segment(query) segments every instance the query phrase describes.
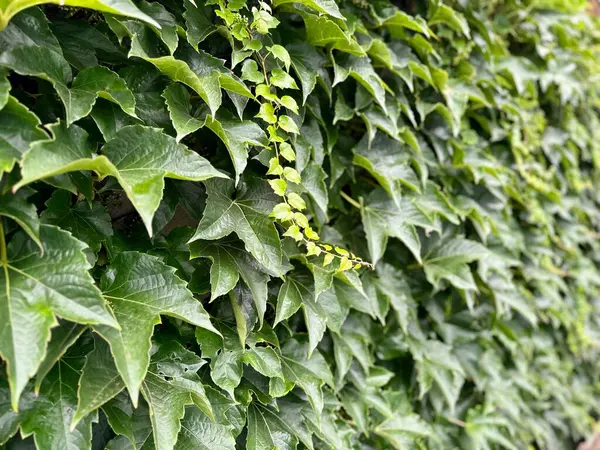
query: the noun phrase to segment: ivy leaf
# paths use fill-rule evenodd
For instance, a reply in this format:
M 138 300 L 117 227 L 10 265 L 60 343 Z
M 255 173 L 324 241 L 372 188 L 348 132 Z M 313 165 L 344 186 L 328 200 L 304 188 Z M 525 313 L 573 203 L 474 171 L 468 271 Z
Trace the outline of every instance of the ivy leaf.
M 193 404 L 212 420 L 214 418 L 211 406 L 199 377 L 196 372 L 205 362 L 192 352 L 185 349 L 179 342 L 173 341 L 161 344 L 154 355 L 146 377 L 142 385 L 142 392 L 149 406 L 155 445 L 162 449 L 174 449 L 181 426 L 180 421 L 185 413 L 185 406 Z
M 133 404 L 137 405 L 139 390 L 148 370 L 150 358 L 150 338 L 156 324 L 160 323 L 160 315 L 172 316 L 219 334 L 212 325 L 208 315 L 199 301 L 194 299 L 184 282 L 175 275 L 175 269 L 165 265 L 156 257 L 136 252 L 121 252 L 114 260 L 101 280 L 100 286 L 105 298 L 110 302 L 122 331 L 105 327 L 96 327 L 97 331 L 109 342 L 118 370 L 132 398 Z M 156 282 L 149 287 L 144 285 L 148 271 L 152 272 L 152 277 Z
M 70 124 L 88 115 L 91 111 L 98 97 L 100 97 L 119 105 L 125 113 L 135 118 L 137 117 L 135 111 L 135 98 L 123 79 L 116 73 L 105 67 L 99 66 L 83 69 L 74 79 L 70 90 L 68 103 L 65 103 L 67 124 Z
M 237 194 L 235 200 L 231 198 L 234 191 L 233 182 L 227 181 L 210 180 L 205 183 L 208 195 L 207 206 L 203 217 L 199 224 L 196 232 L 190 242 L 200 239 L 213 240 L 224 238 L 233 232 L 241 239 L 252 256 L 269 271 L 277 275 L 281 274 L 282 255 L 281 242 L 273 221 L 269 216 L 275 203 L 269 188 L 266 183 L 250 180 L 242 185 Z
M 480 244 L 474 241 L 462 238 L 454 238 L 447 241 L 442 241 L 423 258 L 423 267 L 428 280 L 434 287 L 437 291 L 440 281 L 444 279 L 448 281 L 458 289 L 477 289 L 470 270 L 467 264 L 482 259 L 488 255 L 487 249 Z
M 315 299 L 313 277 L 311 273 L 305 270 L 296 269 L 293 276 L 288 275 L 278 294 L 277 302 L 276 315 L 274 325 L 290 317 L 302 306 L 305 321 L 309 336 L 308 358 L 309 358 L 319 342 L 320 342 L 326 329 L 327 315 L 319 303 Z
M 77 385 L 84 360 L 86 346 L 75 346 L 59 360 L 51 371 L 42 382 L 38 398 L 27 409 L 24 420 L 21 424 L 21 431 L 24 436 L 33 434 L 36 447 L 40 449 L 66 448 L 91 449 L 92 431 L 92 423 L 97 421 L 97 415 L 91 415 L 71 429 L 71 421 L 77 401 Z
M 39 395 L 41 385 L 46 376 L 69 349 L 88 328 L 82 325 L 65 321 L 61 321 L 58 326 L 52 329 L 51 338 L 46 350 L 46 354 L 37 371 L 34 387 L 34 391 L 35 395 Z
M 233 162 L 236 174 L 236 184 L 240 175 L 246 168 L 248 156 L 248 145 L 262 146 L 267 144 L 266 136 L 262 129 L 255 123 L 251 121 L 240 121 L 233 118 L 227 118 L 219 115 L 215 120 L 211 115 L 205 114 L 203 118 L 194 118 L 189 111 L 189 95 L 186 89 L 178 84 L 171 84 L 162 95 L 166 100 L 173 125 L 177 131 L 177 141 L 181 140 L 185 136 L 204 126 L 206 126 L 217 135 L 226 146 Z
M 4 108 L 0 110 L 0 122 L 2 122 L 2 127 L 0 127 L 0 176 L 5 172 L 10 172 L 13 168 L 15 163 L 21 159 L 22 154 L 26 152 L 32 143 L 38 140 L 46 139 L 47 135 L 40 128 L 41 122 L 37 116 L 14 98 L 10 96 Z
M 85 363 L 82 368 L 82 373 L 78 383 L 77 398 L 77 407 L 72 418 L 71 427 L 76 427 L 79 422 L 112 399 L 124 389 L 125 385 L 115 365 L 115 362 L 110 350 L 108 343 L 99 337 L 95 337 L 94 342 L 94 349 L 86 355 Z
M 411 167 L 411 163 L 409 157 L 408 152 L 403 151 L 404 146 L 398 142 L 382 134 L 378 134 L 370 146 L 366 134 L 353 150 L 354 154 L 353 163 L 367 170 L 379 183 L 392 198 L 399 208 L 401 204 L 401 186 L 403 185 L 418 192 L 420 183 Z
M 162 5 L 156 2 L 150 3 L 145 1 L 139 2 L 139 8 L 150 17 L 152 17 L 160 26 L 159 28 L 153 27 L 154 31 L 158 34 L 163 42 L 169 50 L 170 54 L 173 54 L 177 48 L 179 40 L 177 30 L 178 24 L 173 15 Z
M 402 241 L 421 264 L 421 244 L 416 229 L 416 225 L 432 231 L 436 225 L 425 215 L 407 198 L 402 198 L 400 208 L 395 204 L 383 190 L 378 189 L 373 191 L 365 201 L 361 208 L 362 219 L 369 246 L 369 250 L 373 263 L 377 262 L 383 255 L 387 246 L 387 237 L 394 237 Z
M 306 394 L 313 409 L 318 418 L 324 407 L 323 400 L 322 386 L 326 383 L 331 386 L 334 386 L 333 376 L 329 367 L 320 353 L 317 351 L 313 353 L 310 359 L 307 358 L 308 350 L 307 346 L 292 338 L 285 342 L 281 350 L 282 358 L 282 367 L 285 379 L 301 388 Z
M 415 343 L 412 348 L 413 354 L 417 361 L 418 381 L 421 398 L 434 387 L 439 389 L 449 408 L 453 412 L 462 386 L 464 382 L 464 372 L 458 359 L 453 355 L 449 346 L 439 341 L 431 340 Z
M 276 7 L 285 4 L 292 3 L 296 3 L 304 5 L 318 12 L 327 14 L 338 19 L 346 20 L 339 10 L 338 6 L 334 0 L 298 0 L 300 1 L 292 0 L 275 0 L 273 4 Z
M 153 450 L 156 448 L 154 443 L 149 408 L 145 402 L 140 402 L 137 408 L 134 407 L 128 395 L 122 392 L 113 399 L 105 404 L 102 408 L 112 429 L 118 436 L 109 441 L 105 450 L 120 450 L 124 449 L 147 450 Z
M 385 91 L 389 89 L 385 83 L 375 71 L 368 57 L 360 57 L 344 54 L 337 58 L 334 65 L 335 78 L 333 84 L 335 85 L 346 80 L 350 76 L 353 78 L 371 94 L 379 105 L 386 111 L 386 106 Z
M 416 414 L 410 414 L 412 415 L 393 417 L 387 419 L 375 428 L 375 433 L 382 437 L 395 448 L 399 450 L 412 447 L 416 440 L 423 439 L 432 436 L 432 432 L 431 427 Z
M 87 271 L 90 267 L 83 253 L 84 244 L 74 238 L 70 234 L 55 227 L 45 225 L 40 227 L 40 240 L 44 248 L 44 253 L 40 254 L 39 247 L 24 233 L 18 233 L 7 246 L 6 255 L 3 262 L 4 276 L 1 282 L 2 302 L 0 317 L 5 325 L 0 333 L 0 351 L 4 360 L 8 362 L 7 366 L 13 409 L 17 409 L 19 398 L 28 381 L 35 373 L 43 359 L 51 327 L 57 324 L 55 314 L 72 322 L 87 324 L 103 324 L 108 329 L 119 326 L 107 309 L 105 303 Z
M 13 194 L 8 193 L 0 196 L 0 216 L 8 217 L 16 222 L 29 236 L 43 252 L 43 247 L 39 237 L 40 229 L 40 220 L 38 217 L 36 208 L 34 204 L 28 202 L 27 199 L 32 193 L 24 191 Z
M 361 56 L 365 54 L 364 50 L 353 37 L 344 31 L 333 21 L 324 16 L 319 16 L 306 13 L 302 13 L 306 29 L 307 42 L 313 46 L 326 47 L 355 55 Z
M 43 223 L 54 225 L 71 232 L 73 236 L 87 244 L 94 253 L 100 250 L 102 241 L 113 235 L 111 219 L 106 210 L 100 203 L 94 201 L 91 206 L 86 202 L 80 201 L 71 207 L 71 194 L 64 190 L 57 190 L 48 201 L 46 204 L 47 208 L 41 215 L 41 219 Z
M 9 98 L 9 94 L 11 87 L 10 83 L 7 77 L 7 71 L 0 70 L 0 111 L 7 103 Z
M 231 427 L 228 420 L 221 418 L 216 421 L 213 420 L 199 409 L 194 407 L 186 408 L 185 416 L 181 424 L 181 430 L 177 442 L 178 448 L 189 450 L 193 449 L 210 450 L 235 450 L 235 441 L 231 431 Z
M 270 450 L 276 448 L 282 450 L 294 450 L 297 446 L 298 440 L 282 422 L 274 412 L 253 402 L 248 408 L 248 433 L 246 439 L 246 448 L 250 450 Z
M 305 104 L 308 97 L 315 88 L 318 79 L 331 90 L 331 83 L 328 72 L 325 67 L 328 61 L 326 57 L 318 50 L 305 42 L 296 42 L 286 47 L 291 59 L 291 64 L 301 84 L 303 97 L 303 104 Z
M 122 15 L 138 19 L 146 22 L 160 28 L 159 24 L 155 22 L 152 18 L 142 12 L 129 0 L 97 0 L 92 4 L 84 0 L 65 0 L 60 3 L 56 1 L 26 0 L 12 0 L 0 9 L 0 30 L 4 29 L 12 17 L 20 11 L 38 4 L 49 3 L 60 4 L 61 6 L 82 7 L 91 7 L 96 10 L 111 14 Z
M 465 428 L 467 434 L 474 449 L 480 449 L 489 448 L 490 445 L 496 445 L 509 450 L 516 450 L 517 448 L 511 441 L 511 439 L 502 433 L 501 429 L 511 429 L 510 423 L 503 417 L 498 414 L 490 413 L 486 413 L 479 407 L 477 408 L 471 408 L 467 413 L 467 418 Z
M 67 129 L 64 124 L 59 123 L 48 126 L 54 138 L 48 140 L 40 141 L 30 148 L 22 162 L 22 180 L 15 185 L 15 189 L 37 180 L 77 170 L 93 170 L 102 178 L 109 175 L 115 177 L 139 213 L 150 236 L 152 235 L 152 218 L 161 200 L 165 177 L 187 180 L 201 181 L 213 177 L 225 177 L 202 158 L 157 129 L 140 126 L 128 126 L 120 129 L 112 139 L 104 145 L 102 157 L 94 155 L 84 130 L 74 125 Z
M 245 252 L 241 243 L 236 239 L 227 238 L 217 241 L 198 241 L 190 243 L 190 258 L 196 258 L 201 257 L 210 259 L 212 263 L 210 271 L 211 287 L 211 301 L 222 295 L 229 293 L 237 284 L 240 276 L 251 291 L 253 300 L 256 306 L 258 317 L 261 323 L 266 309 L 268 292 L 267 287 L 269 276 L 262 271 L 260 266 L 249 254 Z
M 213 33 L 217 31 L 217 28 L 212 20 L 210 20 L 204 12 L 202 5 L 199 7 L 193 2 L 189 0 L 184 0 L 185 11 L 182 16 L 185 18 L 186 28 L 186 36 L 189 43 L 198 51 L 198 44 L 202 42 Z

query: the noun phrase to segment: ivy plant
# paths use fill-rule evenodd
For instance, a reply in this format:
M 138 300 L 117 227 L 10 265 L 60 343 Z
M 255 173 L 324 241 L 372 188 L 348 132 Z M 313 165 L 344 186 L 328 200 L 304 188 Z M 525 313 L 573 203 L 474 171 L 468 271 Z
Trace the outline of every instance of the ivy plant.
M 571 449 L 591 431 L 600 413 L 600 82 L 600 26 L 581 0 L 158 0 L 0 0 L 0 444 L 8 449 L 205 449 L 209 450 L 380 449 Z

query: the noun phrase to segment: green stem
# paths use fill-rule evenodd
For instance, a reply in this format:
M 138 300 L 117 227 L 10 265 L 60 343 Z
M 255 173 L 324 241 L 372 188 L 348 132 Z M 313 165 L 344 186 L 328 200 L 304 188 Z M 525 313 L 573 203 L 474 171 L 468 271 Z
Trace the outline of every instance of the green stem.
M 341 196 L 349 203 L 356 208 L 360 210 L 361 209 L 361 205 L 355 200 L 344 192 L 342 190 L 341 192 Z
M 8 264 L 7 255 L 6 243 L 4 233 L 3 219 L 1 217 L 0 220 L 0 259 L 4 267 Z

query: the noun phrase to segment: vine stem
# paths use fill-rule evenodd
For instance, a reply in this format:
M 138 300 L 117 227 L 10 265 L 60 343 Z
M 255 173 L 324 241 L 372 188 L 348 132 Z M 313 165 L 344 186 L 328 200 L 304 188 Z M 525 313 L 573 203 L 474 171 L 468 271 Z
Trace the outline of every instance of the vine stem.
M 6 266 L 8 262 L 7 258 L 7 254 L 6 243 L 4 233 L 3 219 L 0 218 L 0 259 L 2 263 L 3 266 Z
M 447 421 L 463 428 L 465 428 L 467 424 L 464 421 L 447 416 L 445 418 Z
M 361 205 L 355 200 L 343 191 L 340 191 L 341 196 L 349 203 L 356 208 L 360 210 L 361 209 Z

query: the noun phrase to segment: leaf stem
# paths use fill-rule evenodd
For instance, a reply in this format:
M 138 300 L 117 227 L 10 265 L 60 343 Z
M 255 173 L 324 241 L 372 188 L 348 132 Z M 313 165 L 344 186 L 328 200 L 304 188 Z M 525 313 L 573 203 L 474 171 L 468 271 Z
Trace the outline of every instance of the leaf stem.
M 4 233 L 3 219 L 1 217 L 0 220 L 0 259 L 4 267 L 8 264 L 7 255 L 6 243 Z
M 359 203 L 343 191 L 340 191 L 341 196 L 349 203 L 356 208 L 360 210 L 362 208 L 361 207 L 360 203 Z
M 463 421 L 459 419 L 451 418 L 453 417 L 446 416 L 445 419 L 449 422 L 454 424 L 460 427 L 465 428 L 467 424 Z

